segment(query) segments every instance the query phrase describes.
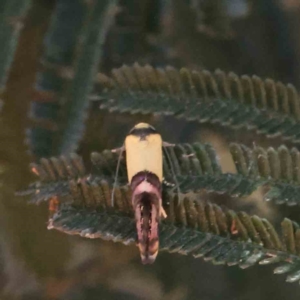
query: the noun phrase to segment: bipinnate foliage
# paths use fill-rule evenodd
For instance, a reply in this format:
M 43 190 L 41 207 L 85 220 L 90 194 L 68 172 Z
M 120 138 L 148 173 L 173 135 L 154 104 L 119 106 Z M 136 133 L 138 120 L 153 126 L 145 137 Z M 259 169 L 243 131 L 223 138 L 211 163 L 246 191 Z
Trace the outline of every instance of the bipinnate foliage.
M 81 48 L 77 56 L 77 60 L 74 67 L 74 78 L 66 92 L 67 106 L 66 104 L 65 118 L 63 122 L 63 129 L 60 138 L 58 153 L 68 153 L 77 148 L 78 142 L 82 135 L 83 131 L 84 121 L 87 116 L 87 109 L 90 105 L 86 98 L 91 91 L 93 86 L 93 80 L 97 72 L 99 63 L 101 58 L 104 41 L 106 35 L 114 16 L 116 0 L 102 0 L 100 1 L 94 1 L 94 5 L 90 6 L 87 24 L 83 30 L 83 40 L 81 42 Z
M 76 150 L 84 130 L 84 122 L 87 117 L 89 103 L 87 97 L 93 87 L 93 80 L 98 69 L 98 65 L 102 57 L 104 39 L 114 18 L 116 1 L 97 1 L 66 0 L 58 1 L 52 17 L 52 21 L 45 42 L 45 50 L 42 60 L 44 68 L 38 75 L 35 98 L 31 110 L 31 117 L 38 125 L 29 130 L 29 144 L 33 153 L 37 157 L 49 156 L 54 154 L 58 155 Z
M 270 79 L 263 80 L 257 76 L 251 77 L 247 75 L 239 76 L 231 72 L 227 74 L 220 70 L 210 72 L 206 70 L 192 71 L 185 68 L 178 70 L 172 67 L 160 68 L 154 68 L 149 65 L 143 67 L 138 64 L 131 66 L 125 65 L 118 69 L 113 69 L 110 76 L 98 74 L 98 84 L 95 89 L 93 99 L 98 99 L 101 108 L 111 111 L 150 114 L 172 115 L 187 121 L 194 121 L 216 123 L 234 128 L 244 127 L 249 131 L 254 129 L 267 137 L 281 136 L 293 142 L 299 142 L 300 134 L 300 106 L 299 95 L 293 85 L 289 84 L 285 85 Z
M 49 27 L 45 35 L 43 53 L 40 60 L 43 67 L 37 74 L 34 97 L 31 103 L 30 112 L 30 119 L 34 125 L 27 132 L 28 143 L 32 154 L 38 158 L 43 157 L 47 157 L 52 154 L 57 153 L 57 145 L 58 127 L 61 121 L 63 107 L 62 102 L 66 87 L 72 79 L 69 73 L 72 73 L 73 65 L 76 60 L 76 48 L 83 24 L 87 18 L 88 6 L 81 0 L 67 0 L 56 2 Z
M 290 150 L 281 145 L 278 149 L 257 147 L 252 150 L 246 146 L 232 143 L 230 148 L 232 159 L 236 166 L 237 173 L 223 173 L 216 152 L 211 145 L 198 143 L 190 144 L 177 144 L 172 147 L 163 147 L 163 169 L 165 181 L 164 189 L 170 193 L 177 193 L 179 189 L 182 194 L 197 193 L 203 191 L 240 197 L 249 195 L 261 186 L 265 187 L 264 191 L 266 200 L 271 200 L 278 204 L 299 205 L 298 195 L 300 187 L 299 174 L 300 156 L 299 151 L 294 148 Z M 49 159 L 42 158 L 39 164 L 32 164 L 31 169 L 36 171 L 43 181 L 52 183 L 45 185 L 36 182 L 28 192 L 33 194 L 31 200 L 34 204 L 44 200 L 49 200 L 58 191 L 65 193 L 68 189 L 68 183 L 62 179 L 85 175 L 85 170 L 74 153 L 69 157 L 63 156 L 59 159 L 53 157 Z M 102 153 L 92 152 L 91 157 L 93 168 L 90 176 L 99 180 L 105 179 L 112 183 L 114 180 L 119 154 L 105 149 Z M 119 186 L 127 185 L 127 172 L 124 154 L 121 158 L 117 181 Z M 59 178 L 54 174 L 59 174 Z
M 11 63 L 12 63 L 17 45 L 20 32 L 23 27 L 23 24 L 26 14 L 31 3 L 31 0 L 1 0 L 0 7 L 0 67 L 0 92 L 5 86 L 6 82 Z
M 250 149 L 243 145 L 235 144 L 231 144 L 230 149 L 232 156 L 239 174 L 255 182 L 261 182 L 261 184 L 266 185 L 269 189 L 265 195 L 265 199 L 274 201 L 278 204 L 284 204 L 293 205 L 300 204 L 299 198 L 300 188 L 300 152 L 295 148 L 289 149 L 283 145 L 276 149 L 272 147 L 265 149 L 261 147 L 256 147 Z
M 223 173 L 215 149 L 209 144 L 196 143 L 190 144 L 187 143 L 183 144 L 177 144 L 173 147 L 164 147 L 163 152 L 163 171 L 166 184 L 165 188 L 171 192 L 177 193 L 177 187 L 182 193 L 197 192 L 204 190 L 221 194 L 225 193 L 234 196 L 250 195 L 263 182 L 259 180 L 255 181 L 239 174 L 227 173 Z M 92 153 L 91 157 L 93 164 L 99 169 L 94 173 L 103 176 L 114 178 L 118 158 L 117 154 L 113 153 L 109 150 L 106 150 L 101 153 Z M 120 170 L 118 176 L 118 182 L 122 185 L 127 183 L 127 177 L 125 160 L 123 156 L 120 166 Z M 176 175 L 176 180 L 173 179 Z
M 300 281 L 300 230 L 298 224 L 288 219 L 282 220 L 280 234 L 267 220 L 241 212 L 236 212 L 202 200 L 198 193 L 181 195 L 183 199 L 180 206 L 176 193 L 169 193 L 168 189 L 164 186 L 163 195 L 164 202 L 163 204 L 168 216 L 162 223 L 160 227 L 160 249 L 168 252 L 192 255 L 196 258 L 201 257 L 215 264 L 238 265 L 242 268 L 250 267 L 258 262 L 263 265 L 267 264 L 285 262 L 274 269 L 275 274 L 288 273 L 287 282 Z M 69 234 L 76 234 L 89 238 L 99 238 L 121 242 L 128 244 L 133 243 L 136 238 L 135 222 L 131 202 L 131 192 L 128 185 L 120 185 L 116 187 L 114 207 L 111 206 L 111 198 L 113 178 L 105 175 L 105 169 L 103 177 L 87 173 L 81 158 L 75 154 L 58 158 L 42 159 L 39 164 L 32 164 L 31 167 L 34 173 L 38 174 L 40 181 L 34 184 L 26 193 L 33 195 L 34 201 L 57 199 L 59 204 L 58 209 L 55 213 L 50 215 L 48 229 L 56 229 Z M 99 161 L 100 154 L 94 154 L 93 159 Z M 101 168 L 98 162 L 98 167 L 100 172 Z M 35 198 L 39 194 L 39 199 Z
M 208 144 L 195 143 L 193 144 L 178 144 L 173 147 L 165 147 L 163 153 L 163 168 L 165 180 L 165 190 L 171 193 L 177 193 L 177 187 L 184 194 L 191 192 L 195 193 L 204 190 L 209 192 L 224 193 L 236 196 L 240 195 L 249 194 L 260 184 L 243 177 L 238 174 L 223 173 L 215 151 L 212 146 Z M 62 194 L 67 188 L 66 182 L 59 180 L 69 176 L 76 177 L 77 175 L 76 170 L 80 170 L 80 176 L 83 176 L 84 171 L 78 167 L 74 167 L 78 157 L 72 164 L 69 158 L 62 156 L 59 160 L 53 157 L 49 159 L 41 159 L 39 164 L 32 164 L 31 169 L 39 173 L 42 180 L 51 183 L 50 185 L 41 185 L 37 183 L 30 189 L 33 194 L 31 200 L 33 202 L 39 203 L 40 201 L 47 200 L 54 196 L 51 191 L 60 191 Z M 90 175 L 98 180 L 104 178 L 112 183 L 115 177 L 116 167 L 119 155 L 108 150 L 105 150 L 101 153 L 95 152 L 91 154 L 93 169 Z M 127 173 L 125 159 L 123 155 L 121 162 L 117 180 L 119 185 L 123 186 L 127 184 Z M 64 172 L 63 165 L 67 169 L 69 173 Z M 59 178 L 54 174 L 60 174 Z M 174 174 L 176 174 L 176 180 L 174 180 Z M 70 157 L 74 157 L 74 153 Z

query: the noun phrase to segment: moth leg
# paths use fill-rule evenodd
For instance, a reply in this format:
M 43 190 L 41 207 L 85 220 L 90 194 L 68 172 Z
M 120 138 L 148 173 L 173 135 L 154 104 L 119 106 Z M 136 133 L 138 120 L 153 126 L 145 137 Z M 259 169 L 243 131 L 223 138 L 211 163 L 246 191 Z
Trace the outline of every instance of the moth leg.
M 173 144 L 163 141 L 162 145 L 164 146 L 162 147 L 175 147 L 176 144 Z
M 175 182 L 174 184 L 168 182 L 164 179 L 163 178 L 163 183 L 164 183 L 168 186 L 174 186 L 177 188 L 178 202 L 178 206 L 181 206 L 183 202 L 183 198 L 182 200 L 179 184 L 179 183 L 177 179 L 173 164 L 172 160 L 167 150 L 165 149 L 166 150 L 165 153 L 169 161 L 172 174 L 173 174 L 173 178 Z M 163 146 L 166 147 L 174 147 L 175 145 L 176 144 L 172 144 L 165 142 L 163 142 Z
M 167 215 L 163 207 L 161 205 L 160 212 L 160 217 L 163 219 L 167 218 Z
M 111 148 L 111 152 L 114 153 L 120 154 L 121 153 L 125 150 L 125 146 L 123 146 L 118 148 L 112 149 Z
M 117 180 L 119 172 L 121 157 L 122 159 L 122 153 L 124 152 L 125 148 L 124 144 L 122 147 L 110 150 L 112 151 L 110 152 L 116 153 L 118 154 L 118 158 L 116 171 L 115 176 L 112 192 L 111 197 L 111 206 L 114 207 L 114 197 L 115 191 L 117 184 Z

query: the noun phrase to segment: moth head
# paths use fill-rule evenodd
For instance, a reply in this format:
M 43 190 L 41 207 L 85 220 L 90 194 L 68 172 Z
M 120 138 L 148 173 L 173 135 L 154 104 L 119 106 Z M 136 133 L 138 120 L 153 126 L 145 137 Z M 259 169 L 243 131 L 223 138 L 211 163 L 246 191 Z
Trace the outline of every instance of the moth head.
M 152 126 L 146 123 L 139 123 L 133 127 L 130 131 L 128 135 L 132 135 L 137 136 L 143 135 L 143 136 L 151 134 L 157 134 L 157 133 L 156 129 Z
M 152 126 L 150 124 L 141 122 L 141 123 L 136 124 L 131 130 L 138 129 L 145 129 L 149 128 L 154 130 L 156 129 Z

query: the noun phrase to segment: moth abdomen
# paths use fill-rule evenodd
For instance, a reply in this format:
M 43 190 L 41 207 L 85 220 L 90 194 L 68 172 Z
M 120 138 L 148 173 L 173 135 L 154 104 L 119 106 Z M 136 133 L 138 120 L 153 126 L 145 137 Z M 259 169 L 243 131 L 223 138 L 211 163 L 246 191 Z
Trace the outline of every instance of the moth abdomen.
M 160 194 L 161 192 L 161 182 L 157 175 L 147 170 L 144 170 L 139 172 L 133 176 L 130 184 L 133 191 L 144 181 L 148 182 L 151 186 L 152 184 L 153 189 L 156 189 Z
M 159 245 L 159 225 L 162 208 L 161 191 L 161 183 L 158 176 L 148 171 L 142 171 L 133 176 L 131 183 L 131 187 L 133 192 L 132 197 L 132 202 L 135 214 L 137 233 L 137 241 L 143 265 L 144 264 L 149 264 L 154 262 L 158 253 Z
M 148 192 L 144 192 L 133 197 L 136 222 L 137 234 L 137 241 L 143 265 L 144 264 L 150 264 L 154 262 L 156 257 L 158 253 L 159 243 L 159 233 L 158 229 L 159 219 L 159 209 L 158 200 L 156 195 Z

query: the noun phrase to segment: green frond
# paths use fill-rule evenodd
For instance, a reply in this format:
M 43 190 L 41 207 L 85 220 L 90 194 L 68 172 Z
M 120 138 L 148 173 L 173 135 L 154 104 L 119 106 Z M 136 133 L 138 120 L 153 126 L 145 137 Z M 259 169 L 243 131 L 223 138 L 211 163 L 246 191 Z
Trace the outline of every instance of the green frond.
M 298 197 L 300 190 L 300 155 L 297 149 L 288 150 L 285 146 L 281 146 L 276 150 L 272 148 L 265 149 L 257 146 L 252 150 L 244 145 L 230 144 L 230 151 L 237 170 L 237 174 L 229 173 L 223 173 L 216 154 L 212 146 L 208 144 L 196 143 L 192 144 L 178 144 L 173 147 L 165 147 L 163 153 L 163 171 L 166 182 L 173 183 L 177 181 L 178 185 L 174 184 L 167 184 L 162 187 L 166 192 L 172 194 L 177 193 L 178 186 L 182 194 L 203 192 L 225 193 L 232 196 L 242 196 L 249 195 L 261 185 L 268 188 L 264 196 L 265 200 L 271 200 L 278 204 L 286 203 L 288 205 L 300 204 Z M 105 150 L 101 153 L 94 152 L 90 155 L 93 167 L 91 172 L 86 171 L 81 158 L 75 154 L 68 157 L 41 159 L 39 164 L 32 164 L 31 169 L 39 175 L 40 181 L 21 194 L 33 194 L 32 202 L 46 201 L 56 195 L 58 191 L 66 193 L 71 189 L 68 181 L 90 176 L 100 180 L 104 179 L 113 183 L 115 176 L 116 168 L 119 155 L 109 150 Z M 121 159 L 119 172 L 116 185 L 121 186 L 127 185 L 127 171 L 124 155 Z M 175 171 L 176 181 L 173 173 Z
M 91 1 L 76 0 L 69 2 L 57 1 L 45 42 L 45 51 L 42 58 L 44 69 L 39 73 L 37 78 L 35 98 L 31 107 L 30 117 L 35 125 L 29 131 L 28 138 L 32 152 L 38 158 L 45 156 L 64 154 L 76 150 L 79 142 L 83 136 L 90 103 L 88 97 L 92 89 L 94 78 L 97 72 L 99 63 L 103 56 L 104 43 L 107 33 L 111 26 L 116 10 L 116 1 L 99 0 Z
M 287 281 L 300 281 L 300 229 L 296 223 L 286 219 L 281 223 L 281 234 L 265 219 L 254 216 L 250 216 L 243 212 L 237 212 L 203 201 L 197 193 L 183 195 L 182 205 L 178 205 L 178 195 L 170 192 L 170 187 L 166 186 L 163 190 L 163 205 L 168 216 L 162 223 L 160 231 L 161 250 L 200 257 L 217 264 L 238 265 L 244 269 L 256 263 L 265 264 L 280 262 L 286 263 L 275 269 L 274 273 L 289 273 Z M 117 185 L 115 192 L 114 207 L 110 206 L 114 178 L 111 173 L 115 171 L 112 167 L 116 165 L 117 154 L 105 150 L 103 154 L 95 153 L 91 156 L 95 166 L 99 168 L 98 172 L 103 171 L 102 175 L 94 173 L 90 174 L 86 171 L 82 159 L 76 154 L 65 157 L 46 159 L 41 159 L 40 164 L 32 164 L 30 169 L 40 177 L 40 181 L 33 184 L 28 191 L 21 193 L 31 195 L 31 202 L 35 203 L 56 198 L 59 203 L 58 211 L 50 216 L 48 228 L 53 228 L 69 234 L 78 234 L 84 237 L 93 238 L 101 238 L 121 242 L 128 244 L 136 240 L 134 215 L 131 202 L 131 191 L 125 181 L 126 168 L 121 163 L 121 185 Z M 172 149 L 174 156 L 178 163 L 176 171 L 182 176 L 194 169 L 199 171 L 199 165 L 203 173 L 220 174 L 220 169 L 211 146 L 195 144 L 193 145 L 178 145 L 166 148 L 165 151 Z M 271 173 L 265 163 L 254 168 L 256 172 Z M 247 175 L 247 159 L 240 155 L 246 163 L 242 164 L 241 170 Z M 184 157 L 182 149 L 188 149 L 194 150 L 195 155 L 185 152 Z M 261 149 L 256 149 L 255 153 L 261 155 Z M 288 171 L 279 174 L 287 177 Z M 166 173 L 170 171 L 165 163 Z M 258 173 L 251 173 L 254 178 Z M 202 147 L 200 152 L 196 147 Z
M 100 0 L 102 1 L 94 1 L 94 3 L 89 11 L 88 21 L 84 29 L 83 36 L 82 34 L 83 39 L 80 44 L 80 49 L 76 59 L 76 64 L 73 69 L 75 73 L 74 78 L 68 88 L 66 94 L 66 107 L 65 114 L 66 118 L 63 122 L 64 124 L 60 139 L 60 145 L 58 153 L 68 153 L 76 148 L 79 140 L 84 129 L 84 122 L 87 116 L 87 110 L 89 103 L 87 96 L 91 92 L 93 84 L 93 79 L 97 72 L 99 63 L 102 56 L 103 46 L 106 35 L 114 18 L 117 0 L 109 1 Z
M 274 201 L 278 204 L 285 203 L 289 205 L 293 205 L 300 204 L 299 198 L 300 188 L 300 152 L 295 148 L 289 149 L 283 145 L 276 149 L 271 147 L 267 149 L 259 147 L 254 147 L 252 150 L 246 146 L 232 143 L 230 146 L 230 150 L 239 175 L 240 174 L 251 180 L 261 180 L 265 185 L 269 187 L 269 191 L 265 195 L 265 199 Z
M 113 69 L 110 78 L 102 74 L 98 76 L 98 85 L 95 91 L 102 108 L 111 111 L 150 114 L 172 115 L 190 121 L 217 123 L 234 128 L 246 127 L 248 129 L 255 129 L 259 133 L 271 137 L 279 135 L 294 142 L 299 142 L 300 134 L 300 105 L 298 93 L 292 84 L 285 85 L 280 82 L 276 82 L 270 79 L 263 80 L 257 76 L 251 76 L 244 75 L 240 77 L 231 72 L 227 74 L 219 69 L 212 73 L 206 70 L 198 71 L 193 71 L 183 68 L 179 71 L 171 67 L 161 68 L 154 68 L 148 65 L 144 67 L 135 64 L 131 67 L 125 65 L 118 69 Z
M 173 147 L 165 147 L 163 153 L 163 172 L 166 181 L 170 183 L 176 183 L 173 172 L 175 172 L 180 191 L 184 194 L 191 192 L 195 193 L 205 190 L 208 192 L 225 193 L 236 196 L 251 194 L 258 186 L 264 183 L 264 181 L 251 179 L 237 174 L 222 173 L 221 167 L 216 154 L 212 146 L 208 144 L 195 143 L 193 144 L 178 144 Z M 120 155 L 109 150 L 105 150 L 101 153 L 95 152 L 91 154 L 91 159 L 93 167 L 91 172 L 86 172 L 82 159 L 78 155 L 74 154 L 57 158 L 53 157 L 49 159 L 42 158 L 39 164 L 31 164 L 31 170 L 39 176 L 39 182 L 33 184 L 27 191 L 21 192 L 22 195 L 32 194 L 31 201 L 37 203 L 47 200 L 59 193 L 67 193 L 71 190 L 74 183 L 81 178 L 90 176 L 99 180 L 105 179 L 112 183 L 115 177 L 117 162 Z M 124 155 L 121 160 L 117 181 L 118 186 L 123 186 L 127 185 L 127 171 Z M 177 193 L 177 185 L 167 184 L 163 186 L 165 191 L 172 194 Z
M 71 99 L 65 99 L 66 89 L 73 77 L 74 67 L 77 58 L 78 46 L 82 39 L 82 27 L 87 23 L 89 6 L 85 1 L 79 0 L 74 0 L 70 2 L 66 1 L 56 1 L 55 5 L 51 18 L 50 23 L 44 38 L 44 50 L 40 60 L 44 68 L 37 73 L 35 87 L 35 92 L 30 107 L 29 117 L 33 125 L 26 133 L 29 146 L 31 153 L 38 159 L 42 157 L 48 157 L 58 154 L 59 141 L 58 137 L 61 132 L 57 130 L 65 120 L 66 116 L 64 109 L 68 105 L 62 105 Z M 77 141 L 81 138 L 82 132 L 77 132 Z M 82 124 L 76 126 L 82 129 Z
M 30 168 L 33 173 L 39 176 L 40 181 L 38 181 L 30 185 L 28 189 L 24 191 L 18 192 L 17 191 L 17 195 L 31 195 L 31 198 L 30 202 L 38 204 L 42 201 L 47 201 L 58 194 L 63 195 L 69 195 L 72 190 L 72 187 L 77 185 L 77 179 L 87 176 L 84 165 L 82 159 L 77 154 L 72 154 L 68 156 L 62 156 L 58 158 L 54 157 L 48 159 L 44 158 L 40 159 L 40 164 L 32 163 L 30 164 Z
M 300 280 L 300 231 L 297 224 L 287 219 L 282 222 L 280 235 L 267 220 L 254 216 L 250 216 L 243 212 L 236 212 L 222 208 L 214 204 L 204 202 L 199 199 L 193 200 L 187 197 L 184 198 L 182 206 L 178 206 L 176 197 L 165 196 L 164 204 L 168 217 L 162 223 L 160 227 L 160 249 L 168 252 L 194 256 L 196 258 L 200 257 L 215 264 L 238 265 L 242 268 L 250 267 L 258 262 L 263 265 L 282 261 L 286 264 L 275 269 L 274 273 L 288 273 L 287 281 L 291 282 Z M 83 237 L 92 238 L 100 238 L 117 242 L 122 242 L 127 245 L 136 241 L 136 231 L 135 222 L 131 205 L 130 193 L 128 187 L 117 188 L 115 207 L 111 207 L 111 184 L 103 179 L 101 183 L 92 179 L 86 179 L 81 182 L 85 187 L 85 192 L 78 197 L 77 191 L 73 191 L 74 195 L 68 199 L 69 204 L 62 204 L 59 210 L 49 220 L 48 229 L 55 229 L 70 234 L 77 234 Z M 66 203 L 63 195 L 58 199 L 62 203 Z
M 14 58 L 15 51 L 17 46 L 20 32 L 23 27 L 23 22 L 31 2 L 30 0 L 1 0 L 0 7 L 0 67 L 0 91 L 5 88 L 6 81 L 11 64 Z

